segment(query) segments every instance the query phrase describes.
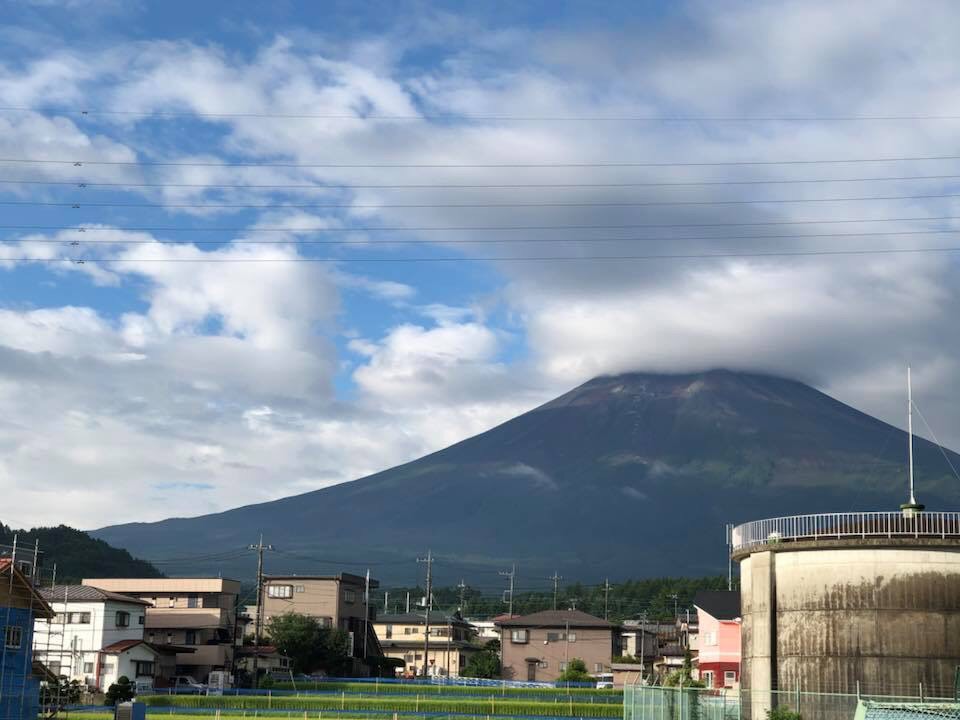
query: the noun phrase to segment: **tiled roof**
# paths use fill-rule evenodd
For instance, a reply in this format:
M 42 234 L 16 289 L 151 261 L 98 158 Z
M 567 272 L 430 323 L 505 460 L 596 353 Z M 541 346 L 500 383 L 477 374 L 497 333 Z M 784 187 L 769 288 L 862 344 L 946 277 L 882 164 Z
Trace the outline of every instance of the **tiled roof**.
M 612 624 L 607 621 L 578 610 L 548 610 L 496 622 L 497 625 L 508 627 L 561 627 L 596 628 L 613 628 Z
M 102 648 L 101 652 L 108 654 L 118 654 L 137 646 L 141 644 L 147 644 L 141 639 L 129 639 L 116 642 Z
M 58 585 L 51 587 L 43 588 L 39 591 L 42 597 L 48 602 L 99 602 L 112 601 L 149 606 L 153 604 L 148 601 L 86 585 Z

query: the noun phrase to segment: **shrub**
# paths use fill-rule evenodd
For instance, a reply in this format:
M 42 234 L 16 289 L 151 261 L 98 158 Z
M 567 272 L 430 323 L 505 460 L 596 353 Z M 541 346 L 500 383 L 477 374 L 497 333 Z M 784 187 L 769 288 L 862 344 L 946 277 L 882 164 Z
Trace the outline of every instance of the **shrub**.
M 111 684 L 108 689 L 105 696 L 105 705 L 114 706 L 118 703 L 131 701 L 135 694 L 135 688 L 126 676 L 120 676 L 116 683 Z
M 802 720 L 800 713 L 783 706 L 779 706 L 771 710 L 767 711 L 767 720 Z

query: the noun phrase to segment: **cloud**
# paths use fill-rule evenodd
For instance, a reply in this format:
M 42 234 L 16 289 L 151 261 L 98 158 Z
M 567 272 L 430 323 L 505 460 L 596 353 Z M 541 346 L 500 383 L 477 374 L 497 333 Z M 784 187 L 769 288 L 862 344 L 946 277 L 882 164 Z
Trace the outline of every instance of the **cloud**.
M 64 211 L 43 208 L 43 226 L 88 225 L 79 247 L 77 230 L 5 232 L 0 264 L 8 278 L 41 276 L 57 289 L 8 301 L 0 310 L 0 485 L 25 511 L 23 522 L 72 520 L 89 526 L 121 519 L 101 498 L 163 484 L 164 499 L 130 520 L 218 510 L 349 479 L 402 462 L 488 428 L 596 374 L 633 370 L 684 371 L 723 366 L 797 376 L 887 420 L 901 421 L 903 365 L 913 362 L 918 402 L 941 439 L 960 447 L 960 407 L 944 389 L 957 386 L 958 266 L 949 254 L 596 261 L 595 257 L 917 249 L 953 245 L 958 203 L 953 179 L 860 181 L 851 178 L 950 175 L 956 163 L 944 161 L 823 165 L 669 166 L 671 162 L 721 163 L 748 160 L 943 156 L 957 143 L 951 122 L 715 122 L 350 120 L 378 115 L 582 117 L 957 115 L 960 66 L 954 35 L 960 12 L 950 3 L 932 3 L 922 14 L 900 2 L 786 2 L 767 4 L 688 2 L 668 17 L 621 28 L 506 27 L 497 19 L 434 14 L 395 33 L 359 39 L 263 29 L 261 45 L 159 40 L 113 42 L 99 54 L 39 45 L 25 58 L 0 55 L 0 95 L 7 104 L 87 103 L 145 114 L 70 118 L 38 113 L 0 114 L 0 157 L 206 162 L 207 166 L 31 165 L 16 168 L 21 180 L 128 182 L 143 187 L 95 191 L 119 203 L 159 204 L 161 208 Z M 81 191 L 12 183 L 0 187 L 5 199 L 56 201 Z M 206 235 L 123 231 L 110 226 L 219 225 L 242 229 Z M 599 161 L 667 163 L 656 167 L 463 167 Z M 350 261 L 412 258 L 463 258 L 463 263 L 358 265 Z M 916 199 L 836 202 L 825 198 L 903 195 Z M 539 184 L 568 187 L 437 188 L 428 186 Z M 325 113 L 329 118 L 260 117 Z M 158 113 L 184 113 L 173 123 Z M 342 355 L 333 339 L 349 339 Z

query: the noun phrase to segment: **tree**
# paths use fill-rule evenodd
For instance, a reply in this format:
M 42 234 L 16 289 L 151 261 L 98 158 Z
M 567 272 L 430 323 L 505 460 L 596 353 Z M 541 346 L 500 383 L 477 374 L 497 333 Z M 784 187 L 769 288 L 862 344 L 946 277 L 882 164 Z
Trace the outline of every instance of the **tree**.
M 484 648 L 484 650 L 473 655 L 468 661 L 466 665 L 461 672 L 461 676 L 480 678 L 494 678 L 500 676 L 500 662 L 497 653 Z
M 559 682 L 589 682 L 594 679 L 587 670 L 585 662 L 581 659 L 577 658 L 573 658 L 568 663 L 566 669 L 562 672 L 558 678 Z
M 320 668 L 334 675 L 340 672 L 349 664 L 347 654 L 349 638 L 343 630 L 323 628 L 315 618 L 297 613 L 287 613 L 272 618 L 268 626 L 268 632 L 272 642 L 281 654 L 285 655 L 291 659 L 293 673 L 310 673 Z
M 115 706 L 118 703 L 127 702 L 133 699 L 135 692 L 135 688 L 127 676 L 120 676 L 116 683 L 111 684 L 108 689 L 105 698 L 105 705 Z

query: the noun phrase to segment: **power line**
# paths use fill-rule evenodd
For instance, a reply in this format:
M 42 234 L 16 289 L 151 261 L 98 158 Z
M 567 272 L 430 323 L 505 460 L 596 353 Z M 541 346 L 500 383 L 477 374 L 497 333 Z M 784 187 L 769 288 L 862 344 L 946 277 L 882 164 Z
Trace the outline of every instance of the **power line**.
M 846 164 L 959 160 L 959 155 L 915 156 L 823 159 L 711 161 L 660 162 L 654 161 L 614 161 L 530 163 L 343 163 L 321 162 L 244 162 L 108 160 L 33 158 L 0 158 L 0 163 L 21 164 L 50 164 L 80 167 L 90 165 L 99 166 L 152 167 L 212 167 L 219 168 L 244 167 L 311 168 L 368 168 L 372 169 L 409 168 L 443 168 L 460 169 L 483 168 L 592 168 L 669 167 L 713 167 Z
M 137 208 L 164 209 L 178 208 L 201 209 L 262 209 L 271 210 L 294 209 L 388 209 L 479 208 L 569 208 L 592 207 L 644 207 L 742 205 L 757 204 L 783 204 L 937 199 L 960 197 L 960 193 L 939 193 L 935 194 L 880 196 L 856 196 L 817 198 L 793 198 L 718 200 L 596 201 L 516 202 L 452 203 L 378 203 L 368 204 L 346 203 L 275 203 L 255 204 L 231 203 L 131 203 L 51 201 L 12 201 L 0 200 L 0 206 L 61 207 L 76 209 L 88 207 L 105 208 Z
M 168 241 L 153 239 L 112 240 L 108 239 L 85 239 L 73 241 L 49 237 L 30 239 L 29 243 L 50 244 L 78 243 L 85 246 L 106 245 L 221 245 L 227 242 L 233 245 L 281 245 L 312 246 L 316 245 L 351 246 L 370 248 L 379 246 L 448 244 L 461 245 L 487 244 L 562 243 L 588 243 L 702 241 L 759 240 L 784 239 L 799 240 L 813 238 L 900 237 L 919 235 L 936 235 L 960 233 L 959 229 L 952 229 L 850 233 L 822 233 L 754 235 L 677 236 L 570 238 L 558 237 L 534 238 L 410 238 L 375 240 L 317 240 L 295 239 L 269 240 L 233 239 L 229 241 L 215 240 Z M 24 238 L 9 237 L 0 239 L 0 243 L 21 243 Z
M 514 231 L 547 230 L 612 229 L 648 229 L 726 227 L 755 227 L 821 224 L 847 224 L 914 221 L 927 222 L 960 220 L 960 216 L 925 216 L 882 218 L 830 219 L 705 223 L 640 223 L 618 224 L 575 224 L 488 226 L 483 225 L 433 226 L 297 227 L 293 226 L 253 227 L 234 226 L 205 228 L 201 227 L 154 226 L 111 226 L 107 228 L 91 225 L 30 225 L 0 224 L 0 229 L 22 230 L 33 231 L 52 230 L 56 231 L 69 230 L 84 232 L 89 229 L 106 229 L 129 232 L 208 232 L 281 233 L 403 232 L 452 231 Z
M 202 118 L 338 120 L 365 122 L 386 121 L 443 122 L 620 122 L 663 123 L 699 123 L 703 122 L 736 123 L 769 122 L 779 123 L 846 122 L 892 122 L 959 121 L 960 115 L 915 114 L 865 115 L 837 115 L 825 116 L 809 115 L 757 116 L 627 115 L 486 115 L 451 113 L 391 114 L 370 113 L 362 115 L 342 112 L 311 113 L 224 112 L 153 110 L 117 110 L 94 108 L 69 108 L 14 106 L 2 106 L 0 112 L 96 116 L 117 116 L 159 118 Z
M 121 258 L 87 259 L 20 257 L 2 257 L 3 262 L 69 263 L 74 264 L 96 263 L 100 264 L 143 263 L 226 263 L 245 264 L 268 263 L 377 263 L 486 262 L 619 261 L 633 260 L 640 261 L 665 260 L 756 258 L 769 257 L 838 256 L 855 256 L 960 252 L 960 246 L 926 248 L 900 248 L 755 252 L 696 253 L 685 254 L 546 256 L 526 256 L 432 257 L 324 258 L 302 257 L 252 258 L 224 257 L 200 258 Z
M 82 189 L 98 187 L 117 188 L 140 188 L 255 189 L 331 190 L 368 189 L 512 189 L 535 188 L 551 189 L 665 187 L 749 185 L 811 184 L 861 182 L 937 180 L 959 179 L 960 175 L 949 174 L 945 175 L 926 175 L 838 178 L 728 180 L 706 181 L 672 181 L 605 183 L 522 183 L 500 184 L 332 184 L 316 183 L 302 184 L 242 184 L 102 182 L 82 180 L 71 181 L 0 179 L 0 184 L 69 186 Z

